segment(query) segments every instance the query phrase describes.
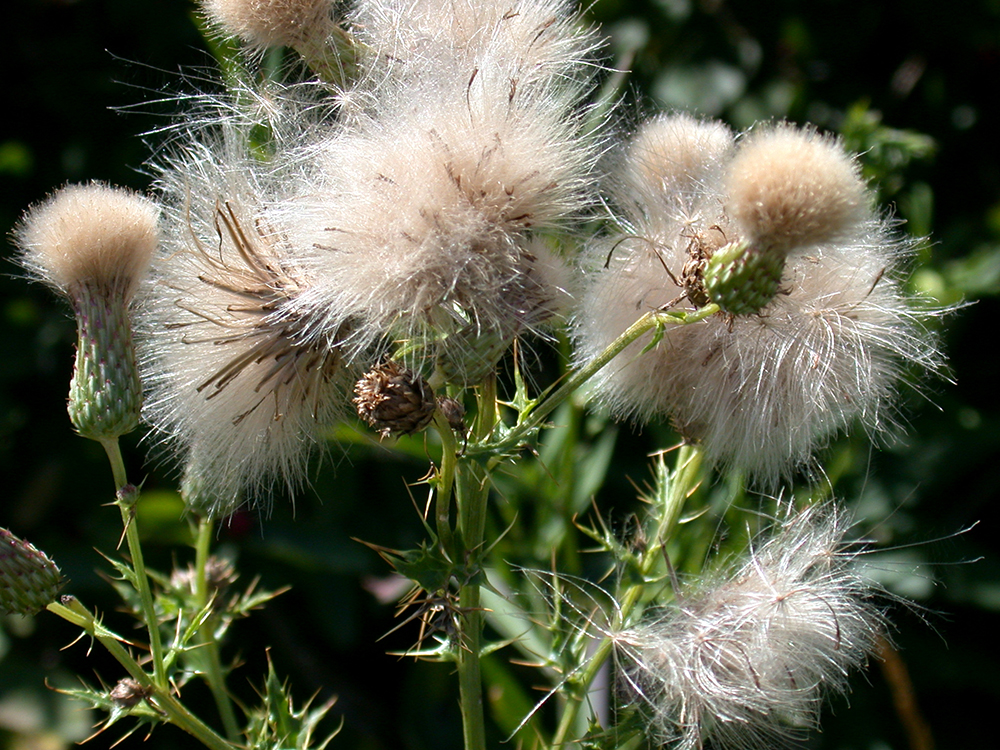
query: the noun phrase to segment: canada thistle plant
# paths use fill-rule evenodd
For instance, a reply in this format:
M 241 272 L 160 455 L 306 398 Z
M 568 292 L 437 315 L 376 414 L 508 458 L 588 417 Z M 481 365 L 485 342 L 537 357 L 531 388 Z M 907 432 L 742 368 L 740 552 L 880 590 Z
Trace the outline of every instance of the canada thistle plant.
M 27 212 L 17 235 L 23 266 L 71 300 L 81 335 L 69 410 L 77 430 L 109 449 L 130 560 L 114 563 L 128 608 L 145 623 L 149 646 L 120 638 L 74 596 L 52 601 L 62 578 L 45 556 L 8 534 L 11 555 L 0 555 L 0 601 L 14 611 L 51 610 L 99 641 L 128 672 L 109 689 L 73 692 L 109 714 L 106 727 L 126 716 L 176 725 L 214 750 L 326 746 L 313 736 L 330 705 L 294 708 L 272 663 L 255 707 L 233 701 L 221 648 L 229 625 L 274 595 L 235 589 L 236 567 L 211 551 L 216 522 L 242 505 L 265 508 L 276 494 L 302 495 L 313 459 L 337 432 L 373 430 L 391 451 L 397 438 L 424 431 L 418 443 L 430 462 L 420 520 L 427 538 L 410 551 L 369 545 L 414 585 L 399 608 L 420 629 L 411 655 L 447 663 L 456 675 L 465 749 L 484 750 L 489 735 L 486 709 L 518 743 L 537 748 L 632 747 L 635 726 L 654 745 L 684 750 L 779 747 L 817 724 L 819 706 L 883 645 L 888 623 L 876 588 L 855 571 L 847 514 L 833 500 L 778 503 L 773 525 L 745 548 L 719 536 L 719 555 L 706 563 L 697 545 L 711 525 L 765 518 L 770 500 L 749 501 L 741 479 L 784 491 L 799 468 L 819 469 L 818 452 L 831 437 L 859 422 L 874 436 L 894 425 L 894 398 L 906 373 L 943 367 L 937 345 L 902 277 L 913 246 L 878 207 L 857 163 L 835 136 L 778 122 L 735 134 L 727 125 L 678 113 L 653 116 L 616 144 L 610 136 L 614 94 L 597 94 L 604 65 L 601 37 L 569 0 L 203 0 L 199 5 L 210 34 L 237 40 L 243 53 L 225 60 L 227 94 L 193 96 L 152 164 L 155 200 L 101 185 L 69 186 Z M 140 490 L 127 480 L 116 440 L 142 419 L 180 472 L 180 493 L 195 529 L 194 561 L 167 575 L 146 571 L 138 529 Z M 586 435 L 582 395 L 614 417 L 639 422 L 668 419 L 682 440 L 654 462 L 655 479 L 627 536 L 582 519 L 611 462 L 614 433 Z M 566 332 L 570 363 L 549 389 L 532 392 L 547 374 L 517 355 L 527 334 L 558 339 Z M 619 578 L 606 590 L 558 568 L 581 566 L 578 532 L 590 537 Z M 487 654 L 516 648 L 556 700 L 534 705 L 518 675 Z M 204 720 L 180 699 L 183 687 L 196 677 L 208 684 L 215 712 Z M 275 46 L 297 51 L 301 65 L 263 65 Z M 509 561 L 531 556 L 552 571 L 525 576 Z

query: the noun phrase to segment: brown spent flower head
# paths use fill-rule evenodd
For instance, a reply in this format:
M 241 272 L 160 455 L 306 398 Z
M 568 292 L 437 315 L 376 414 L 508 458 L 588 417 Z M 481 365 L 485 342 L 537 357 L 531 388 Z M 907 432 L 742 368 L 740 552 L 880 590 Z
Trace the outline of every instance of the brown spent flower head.
M 466 411 L 464 406 L 458 400 L 448 397 L 437 397 L 437 408 L 439 409 L 452 430 L 457 433 L 464 434 L 466 430 L 466 427 L 464 419 Z
M 393 361 L 388 361 L 368 371 L 356 385 L 354 402 L 360 417 L 384 437 L 408 434 L 422 430 L 429 424 L 437 407 L 433 391 L 423 378 Z
M 97 440 L 112 439 L 132 431 L 138 425 L 142 396 L 132 339 L 128 307 L 157 247 L 159 210 L 152 202 L 131 191 L 96 184 L 67 186 L 27 211 L 17 232 L 22 264 L 37 277 L 70 300 L 78 324 L 77 351 L 68 404 L 71 421 L 80 435 Z
M 297 46 L 318 37 L 325 37 L 332 27 L 332 0 L 200 0 L 202 11 L 209 20 L 226 34 L 239 38 L 251 46 L 261 49 L 274 46 Z
M 109 692 L 109 696 L 115 708 L 119 710 L 129 710 L 150 697 L 152 689 L 144 687 L 132 678 L 122 678 Z
M 27 541 L 20 539 L 7 530 L 0 528 L 0 613 L 28 615 L 35 614 L 54 601 L 63 583 L 63 579 L 58 568 L 50 558 Z

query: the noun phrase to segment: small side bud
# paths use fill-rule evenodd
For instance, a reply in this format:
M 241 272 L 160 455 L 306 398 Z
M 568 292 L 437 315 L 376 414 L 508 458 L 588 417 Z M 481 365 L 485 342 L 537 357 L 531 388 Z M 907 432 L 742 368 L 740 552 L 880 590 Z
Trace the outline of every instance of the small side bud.
M 55 563 L 42 552 L 26 541 L 22 540 L 5 529 L 0 529 L 0 613 L 28 615 L 37 613 L 55 600 L 63 582 L 60 572 Z
M 454 432 L 464 434 L 466 430 L 465 420 L 465 408 L 458 400 L 448 397 L 438 397 L 437 402 L 437 407 L 445 418 L 449 426 Z
M 360 417 L 384 437 L 409 434 L 422 430 L 429 424 L 437 407 L 433 389 L 419 376 L 391 360 L 367 372 L 356 385 L 354 402 Z
M 785 263 L 785 255 L 779 252 L 759 249 L 748 240 L 744 239 L 727 244 L 714 253 L 708 261 L 704 270 L 704 286 L 709 298 L 719 305 L 720 309 L 733 315 L 747 315 L 758 312 L 777 295 Z
M 152 202 L 130 191 L 99 184 L 67 186 L 27 212 L 16 232 L 23 266 L 70 301 L 76 318 L 78 331 L 76 360 L 68 407 L 71 420 L 80 435 L 97 440 L 111 439 L 132 431 L 138 425 L 141 402 L 141 386 L 135 360 L 128 307 L 158 243 L 158 210 Z
M 122 678 L 109 692 L 109 696 L 115 708 L 126 711 L 135 707 L 144 700 L 149 698 L 151 694 L 151 689 L 145 688 L 132 678 Z

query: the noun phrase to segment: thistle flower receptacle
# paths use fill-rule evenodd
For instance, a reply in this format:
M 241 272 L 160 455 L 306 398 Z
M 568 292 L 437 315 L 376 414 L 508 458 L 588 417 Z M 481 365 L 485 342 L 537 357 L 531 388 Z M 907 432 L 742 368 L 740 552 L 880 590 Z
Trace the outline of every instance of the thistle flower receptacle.
M 350 388 L 356 378 L 342 357 L 338 338 L 347 336 L 343 327 L 326 338 L 307 337 L 311 317 L 300 301 L 310 279 L 298 265 L 282 232 L 265 215 L 271 175 L 266 165 L 237 154 L 221 139 L 219 143 L 188 142 L 161 171 L 160 186 L 165 202 L 165 249 L 154 262 L 152 278 L 144 293 L 140 346 L 144 375 L 151 391 L 144 415 L 162 435 L 185 467 L 185 493 L 199 510 L 213 515 L 228 513 L 244 500 L 260 500 L 279 482 L 291 491 L 300 486 L 311 450 L 328 428 L 349 410 Z
M 643 623 L 614 634 L 624 692 L 649 721 L 652 737 L 676 750 L 694 750 L 710 739 L 712 748 L 770 748 L 783 745 L 815 726 L 822 701 L 829 693 L 846 691 L 848 673 L 865 665 L 885 633 L 885 621 L 871 585 L 852 568 L 856 554 L 844 540 L 850 524 L 842 512 L 833 507 L 814 506 L 779 522 L 776 529 L 737 568 L 720 571 L 677 593 L 676 604 Z
M 52 560 L 28 542 L 17 537 L 5 529 L 0 529 L 0 613 L 29 615 L 37 613 L 55 600 L 63 582 L 59 569 Z
M 506 347 L 517 333 L 537 328 L 565 294 L 565 288 L 552 285 L 552 270 L 563 262 L 540 235 L 562 227 L 585 207 L 599 142 L 583 132 L 582 98 L 591 87 L 593 35 L 581 28 L 567 3 L 491 3 L 362 3 L 355 13 L 359 40 L 368 51 L 361 87 L 371 102 L 316 143 L 313 170 L 300 186 L 301 195 L 283 208 L 292 241 L 307 254 L 303 262 L 316 281 L 307 296 L 311 307 L 329 310 L 324 327 L 337 327 L 345 310 L 360 311 L 365 324 L 355 327 L 355 340 L 362 348 L 382 339 L 444 338 L 464 330 L 471 336 L 498 336 Z
M 17 231 L 21 262 L 31 273 L 70 300 L 77 322 L 77 353 L 67 408 L 74 426 L 80 435 L 97 440 L 112 439 L 132 431 L 138 425 L 142 395 L 132 338 L 129 307 L 158 243 L 158 210 L 152 202 L 132 192 L 96 183 L 67 186 L 27 211 Z
M 890 221 L 877 214 L 854 162 L 833 139 L 783 125 L 755 131 L 736 143 L 722 127 L 682 115 L 660 118 L 644 126 L 620 159 L 616 201 L 621 211 L 620 230 L 592 244 L 587 286 L 575 325 L 580 362 L 593 358 L 645 312 L 673 305 L 701 306 L 714 300 L 727 312 L 691 325 L 669 327 L 653 351 L 641 354 L 649 339 L 636 342 L 598 376 L 594 393 L 619 416 L 643 421 L 667 417 L 686 438 L 702 442 L 710 461 L 747 472 L 766 485 L 798 468 L 811 468 L 815 451 L 833 435 L 858 420 L 874 434 L 892 425 L 892 405 L 899 381 L 910 366 L 933 371 L 940 368 L 940 353 L 915 304 L 899 283 L 910 245 L 891 231 Z

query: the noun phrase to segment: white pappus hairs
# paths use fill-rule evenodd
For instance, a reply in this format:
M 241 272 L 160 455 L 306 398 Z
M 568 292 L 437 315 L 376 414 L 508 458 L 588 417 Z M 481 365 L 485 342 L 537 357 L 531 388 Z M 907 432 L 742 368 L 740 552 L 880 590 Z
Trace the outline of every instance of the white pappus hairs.
M 876 652 L 887 628 L 876 589 L 854 569 L 854 560 L 861 549 L 844 540 L 851 524 L 844 512 L 830 503 L 811 506 L 778 521 L 741 564 L 720 570 L 677 592 L 675 603 L 644 622 L 613 634 L 624 696 L 648 719 L 652 738 L 675 750 L 699 750 L 705 745 L 722 749 L 760 749 L 782 747 L 816 725 L 824 696 L 846 690 L 849 672 L 862 667 Z
M 834 138 L 788 125 L 761 126 L 735 141 L 724 126 L 683 115 L 666 115 L 647 121 L 618 157 L 615 201 L 621 213 L 616 229 L 590 244 L 585 294 L 574 324 L 580 362 L 590 361 L 645 312 L 670 306 L 699 307 L 708 301 L 701 280 L 707 261 L 721 248 L 742 240 L 785 257 L 778 293 L 758 312 L 742 315 L 717 314 L 694 325 L 669 326 L 655 349 L 640 355 L 649 338 L 637 342 L 596 377 L 595 397 L 620 417 L 643 421 L 667 417 L 686 438 L 701 442 L 710 460 L 769 485 L 798 468 L 813 468 L 814 454 L 832 435 L 858 421 L 874 434 L 894 426 L 893 404 L 897 386 L 908 369 L 940 371 L 942 360 L 934 337 L 922 323 L 926 314 L 899 282 L 912 244 L 893 232 L 891 222 L 875 210 L 856 163 Z
M 126 303 L 132 298 L 157 246 L 159 210 L 155 203 L 135 192 L 99 183 L 67 185 L 27 211 L 16 229 L 15 238 L 21 251 L 19 261 L 34 276 L 71 300 L 75 298 L 80 287 L 88 286 L 108 296 L 114 295 Z
M 295 46 L 327 35 L 333 27 L 333 12 L 334 0 L 199 0 L 203 14 L 215 28 L 225 35 L 239 38 L 256 50 L 278 45 Z
M 185 488 L 192 504 L 214 515 L 230 512 L 242 501 L 262 500 L 280 483 L 293 491 L 301 483 L 312 447 L 335 421 L 348 411 L 353 372 L 340 353 L 338 331 L 323 339 L 305 337 L 311 313 L 299 302 L 311 279 L 300 266 L 281 226 L 268 217 L 268 206 L 279 197 L 285 164 L 279 159 L 269 162 L 247 155 L 240 131 L 224 123 L 214 135 L 207 131 L 180 145 L 160 168 L 159 188 L 166 207 L 165 242 L 143 296 L 139 351 L 149 394 L 144 413 L 185 468 Z
M 370 87 L 371 107 L 351 113 L 318 144 L 312 172 L 301 182 L 299 195 L 283 205 L 283 220 L 315 281 L 307 295 L 310 305 L 326 312 L 322 329 L 340 327 L 345 311 L 364 311 L 353 342 L 363 349 L 390 333 L 406 338 L 430 327 L 441 333 L 464 329 L 509 337 L 546 319 L 566 289 L 547 285 L 560 258 L 539 238 L 588 207 L 589 185 L 600 142 L 583 132 L 583 98 L 592 85 L 594 34 L 580 28 L 568 2 L 506 3 L 491 2 L 363 3 L 357 10 L 360 48 L 374 51 L 360 63 L 370 66 L 360 85 Z

